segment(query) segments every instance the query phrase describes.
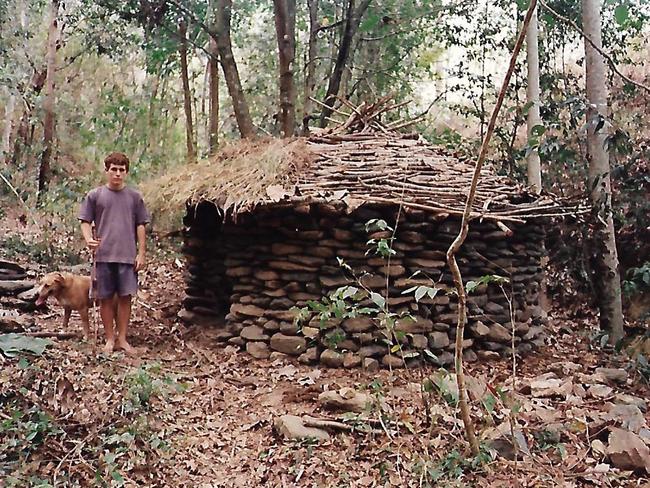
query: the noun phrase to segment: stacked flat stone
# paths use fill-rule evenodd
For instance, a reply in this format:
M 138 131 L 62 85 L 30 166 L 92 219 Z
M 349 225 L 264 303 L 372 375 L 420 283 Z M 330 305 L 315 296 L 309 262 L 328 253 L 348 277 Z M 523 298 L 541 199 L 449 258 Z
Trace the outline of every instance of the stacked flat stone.
M 36 298 L 35 282 L 30 277 L 30 273 L 22 266 L 16 263 L 4 260 L 0 260 L 0 332 L 12 332 L 21 331 L 32 325 L 34 321 L 30 315 L 24 314 L 26 312 L 32 312 L 36 307 L 34 302 Z
M 453 282 L 446 264 L 445 253 L 458 232 L 459 218 L 389 205 L 363 205 L 348 215 L 342 202 L 267 205 L 238 216 L 236 222 L 219 220 L 211 203 L 203 202 L 187 215 L 184 251 L 188 259 L 186 296 L 181 317 L 189 322 L 219 325 L 221 339 L 244 349 L 257 358 L 266 358 L 274 351 L 298 357 L 301 362 L 332 366 L 377 368 L 381 365 L 395 367 L 427 358 L 444 366 L 452 362 L 458 301 L 452 293 Z M 514 344 L 520 354 L 543 344 L 543 313 L 539 305 L 543 229 L 533 224 L 508 224 L 513 233 L 509 238 L 493 221 L 473 222 L 467 239 L 457 258 L 464 280 L 479 280 L 482 276 L 496 274 L 511 279 L 504 287 L 506 294 L 495 284 L 479 286 L 469 297 L 464 359 L 470 361 L 511 352 L 513 321 L 515 331 Z M 310 300 L 319 301 L 344 285 L 358 286 L 356 279 L 339 265 L 338 257 L 350 266 L 363 286 L 386 297 L 390 312 L 403 316 L 394 325 L 397 335 L 389 330 L 379 315 L 364 315 L 343 319 L 322 320 L 315 312 L 296 323 L 296 308 L 305 307 Z M 368 240 L 391 239 L 391 231 L 366 232 L 365 223 L 371 219 L 383 219 L 396 230 L 390 262 L 373 252 Z M 416 302 L 413 293 L 402 293 L 417 285 L 431 286 L 441 289 L 433 299 L 426 297 Z M 391 352 L 391 347 L 401 341 L 401 351 Z M 367 297 L 358 306 L 373 306 Z M 508 301 L 510 295 L 512 299 L 512 315 Z M 225 313 L 225 322 L 217 319 Z

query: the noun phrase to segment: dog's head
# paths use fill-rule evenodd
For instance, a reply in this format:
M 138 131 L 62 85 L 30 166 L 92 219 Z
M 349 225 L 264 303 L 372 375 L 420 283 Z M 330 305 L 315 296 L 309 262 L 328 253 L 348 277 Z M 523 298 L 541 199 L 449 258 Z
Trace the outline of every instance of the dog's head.
M 55 295 L 63 287 L 64 279 L 63 275 L 59 272 L 47 273 L 41 280 L 39 288 L 38 297 L 36 301 L 36 305 L 39 306 L 45 303 L 50 296 Z

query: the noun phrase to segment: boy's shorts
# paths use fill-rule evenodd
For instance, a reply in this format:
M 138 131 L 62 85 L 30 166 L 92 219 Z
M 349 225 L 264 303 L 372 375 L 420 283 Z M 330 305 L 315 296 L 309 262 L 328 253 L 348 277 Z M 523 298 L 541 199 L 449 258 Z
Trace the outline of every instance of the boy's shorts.
M 100 262 L 96 264 L 95 273 L 95 283 L 94 298 L 99 299 L 106 299 L 110 298 L 115 294 L 122 296 L 133 295 L 137 292 L 138 286 L 137 275 L 133 264 L 119 263 L 108 263 Z

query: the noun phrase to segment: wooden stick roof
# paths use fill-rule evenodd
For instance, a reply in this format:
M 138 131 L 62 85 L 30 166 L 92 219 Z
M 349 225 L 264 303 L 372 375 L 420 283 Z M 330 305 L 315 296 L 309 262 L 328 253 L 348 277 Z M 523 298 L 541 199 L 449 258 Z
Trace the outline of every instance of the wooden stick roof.
M 153 191 L 148 192 L 155 208 L 163 209 L 167 206 L 188 201 L 192 204 L 210 200 L 228 217 L 252 210 L 259 205 L 279 204 L 333 203 L 350 212 L 362 204 L 400 204 L 405 210 L 416 209 L 438 214 L 462 215 L 473 171 L 473 162 L 433 146 L 416 134 L 400 134 L 396 129 L 410 125 L 409 120 L 383 124 L 378 116 L 388 108 L 395 107 L 385 98 L 371 105 L 350 106 L 350 113 L 337 110 L 348 119 L 331 129 L 313 135 L 306 139 L 242 141 L 227 147 L 213 160 L 180 168 L 177 172 L 165 176 L 153 184 Z M 497 175 L 493 168 L 486 166 L 482 172 L 471 217 L 507 222 L 523 222 L 529 218 L 571 215 L 585 212 L 587 207 L 579 202 L 575 206 L 560 201 L 550 195 L 538 196 L 506 177 Z

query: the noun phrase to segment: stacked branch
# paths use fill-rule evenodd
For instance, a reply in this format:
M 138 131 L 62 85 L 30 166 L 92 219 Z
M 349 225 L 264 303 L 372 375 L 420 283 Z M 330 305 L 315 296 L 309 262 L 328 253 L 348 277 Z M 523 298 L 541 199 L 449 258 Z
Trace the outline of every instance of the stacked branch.
M 381 133 L 386 134 L 395 133 L 399 130 L 417 123 L 423 120 L 423 116 L 410 119 L 400 119 L 389 122 L 382 121 L 382 116 L 408 104 L 410 100 L 397 103 L 393 102 L 393 95 L 389 95 L 379 99 L 373 103 L 362 102 L 358 107 L 345 98 L 337 97 L 341 104 L 339 108 L 331 108 L 337 115 L 342 116 L 345 120 L 338 120 L 328 117 L 330 121 L 336 124 L 326 131 L 321 132 L 321 135 L 364 134 Z M 315 99 L 310 99 L 325 108 L 325 104 Z

